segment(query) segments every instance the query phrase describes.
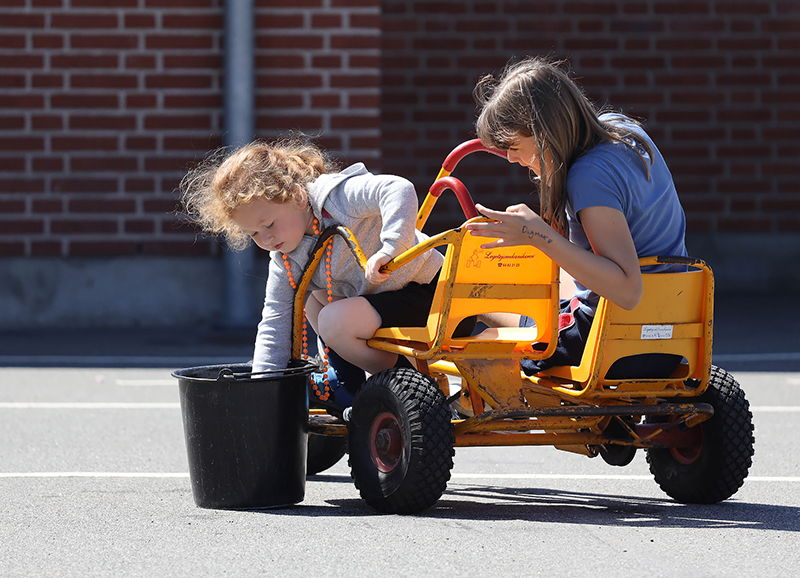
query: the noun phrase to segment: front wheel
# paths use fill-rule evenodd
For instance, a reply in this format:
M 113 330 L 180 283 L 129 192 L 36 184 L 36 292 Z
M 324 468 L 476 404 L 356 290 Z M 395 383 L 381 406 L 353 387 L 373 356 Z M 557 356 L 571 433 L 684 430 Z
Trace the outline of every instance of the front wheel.
M 434 380 L 414 370 L 402 368 L 383 371 L 371 377 L 359 392 L 354 402 L 349 427 L 349 442 L 351 473 L 363 499 L 371 506 L 381 512 L 407 514 L 420 512 L 433 505 L 443 494 L 453 466 L 454 438 L 449 409 L 444 396 Z
M 754 451 L 753 423 L 748 401 L 738 383 L 731 375 L 718 367 L 712 366 L 710 382 L 707 389 L 696 401 L 712 404 L 714 415 L 691 430 L 697 429 L 696 435 L 690 437 L 692 443 L 686 447 L 657 448 L 647 449 L 647 460 L 656 481 L 663 491 L 679 502 L 709 504 L 725 500 L 738 491 L 748 474 Z M 647 417 L 647 423 L 656 423 L 665 418 Z

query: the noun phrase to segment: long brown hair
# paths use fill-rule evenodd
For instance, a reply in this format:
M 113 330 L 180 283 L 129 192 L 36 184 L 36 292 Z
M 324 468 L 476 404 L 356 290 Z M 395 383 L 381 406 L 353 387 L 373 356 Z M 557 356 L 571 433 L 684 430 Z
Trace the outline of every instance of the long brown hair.
M 634 120 L 619 114 L 599 120 L 599 115 L 607 111 L 599 111 L 570 76 L 563 61 L 554 61 L 541 57 L 529 57 L 506 67 L 499 79 L 489 75 L 481 77 L 473 93 L 480 109 L 476 125 L 477 135 L 485 146 L 506 150 L 520 137 L 534 137 L 537 144 L 539 164 L 539 200 L 541 217 L 564 236 L 568 236 L 566 209 L 567 198 L 566 187 L 567 174 L 573 163 L 582 155 L 601 142 L 620 142 L 632 148 L 643 162 L 649 180 L 649 165 L 647 159 L 635 145 L 639 145 L 652 159 L 653 151 L 648 142 L 630 128 L 630 124 L 639 125 Z M 552 174 L 548 174 L 544 153 L 546 149 L 552 159 Z M 532 180 L 537 180 L 532 172 Z
M 239 229 L 231 217 L 238 207 L 258 198 L 278 203 L 292 202 L 300 206 L 306 206 L 308 185 L 322 174 L 336 171 L 337 167 L 322 150 L 303 138 L 292 138 L 272 143 L 256 141 L 234 150 L 221 148 L 207 156 L 200 164 L 185 175 L 180 184 L 180 192 L 185 214 L 205 232 L 224 235 L 232 249 L 241 249 L 248 244 L 250 238 Z

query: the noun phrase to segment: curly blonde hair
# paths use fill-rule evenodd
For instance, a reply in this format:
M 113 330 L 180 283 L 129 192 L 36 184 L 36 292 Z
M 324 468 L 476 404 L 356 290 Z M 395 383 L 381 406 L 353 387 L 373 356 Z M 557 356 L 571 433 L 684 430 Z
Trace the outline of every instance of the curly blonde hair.
M 240 250 L 248 245 L 250 238 L 238 228 L 232 217 L 233 213 L 242 205 L 258 199 L 279 203 L 293 202 L 299 207 L 306 207 L 308 186 L 322 174 L 336 171 L 335 165 L 322 150 L 305 139 L 292 138 L 274 142 L 256 141 L 234 150 L 223 147 L 211 153 L 185 175 L 179 187 L 184 214 L 204 232 L 225 237 L 231 249 Z

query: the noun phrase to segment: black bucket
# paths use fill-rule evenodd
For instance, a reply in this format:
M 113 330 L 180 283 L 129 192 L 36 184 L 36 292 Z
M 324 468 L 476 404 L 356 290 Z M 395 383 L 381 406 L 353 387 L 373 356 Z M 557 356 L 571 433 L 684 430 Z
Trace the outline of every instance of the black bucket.
M 286 370 L 252 374 L 250 365 L 243 364 L 206 366 L 177 370 L 171 374 L 179 380 L 180 399 L 193 497 L 198 507 L 221 509 L 259 509 L 292 505 L 304 500 L 308 430 L 308 406 L 307 375 L 316 369 L 316 364 L 294 363 Z

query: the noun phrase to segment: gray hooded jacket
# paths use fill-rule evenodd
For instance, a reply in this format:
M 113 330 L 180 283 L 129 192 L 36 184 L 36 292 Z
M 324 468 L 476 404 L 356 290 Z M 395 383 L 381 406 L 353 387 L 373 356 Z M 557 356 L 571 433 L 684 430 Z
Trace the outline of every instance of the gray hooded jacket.
M 309 188 L 308 193 L 314 215 L 319 219 L 321 231 L 334 224 L 343 225 L 352 231 L 367 258 L 379 252 L 394 257 L 429 237 L 415 229 L 418 201 L 413 184 L 400 177 L 388 175 L 374 175 L 368 172 L 363 164 L 357 163 L 338 173 L 321 175 Z M 253 372 L 286 368 L 290 355 L 294 291 L 290 285 L 281 252 L 272 251 L 264 307 L 256 338 L 253 365 Z M 342 239 L 336 235 L 333 242 L 331 274 L 334 295 L 348 297 L 400 289 L 410 282 L 427 283 L 433 279 L 443 265 L 443 256 L 433 249 L 392 273 L 388 280 L 379 285 L 369 283 Z M 306 235 L 295 250 L 287 254 L 294 279 L 298 282 L 311 256 L 317 237 Z M 326 285 L 325 267 L 320 265 L 313 276 L 308 291 L 323 289 Z

